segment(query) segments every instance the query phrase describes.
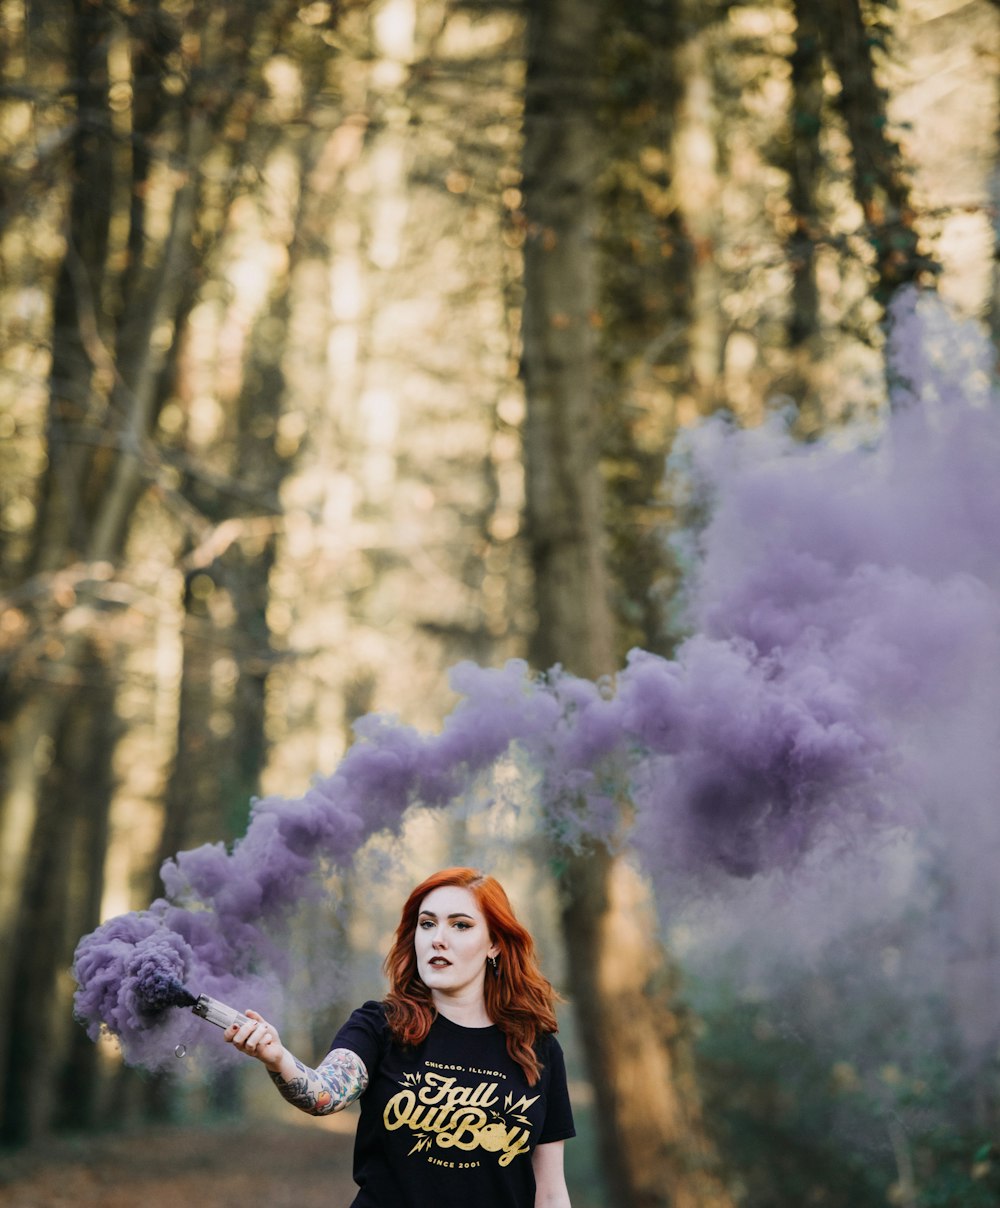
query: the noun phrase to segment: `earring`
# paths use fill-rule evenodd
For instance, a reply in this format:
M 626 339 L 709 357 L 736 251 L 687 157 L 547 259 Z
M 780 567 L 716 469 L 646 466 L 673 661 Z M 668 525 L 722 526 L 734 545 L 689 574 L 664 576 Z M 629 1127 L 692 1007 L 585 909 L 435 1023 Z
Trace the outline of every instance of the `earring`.
M 492 955 L 487 958 L 495 977 L 499 977 L 499 970 L 497 957 Z

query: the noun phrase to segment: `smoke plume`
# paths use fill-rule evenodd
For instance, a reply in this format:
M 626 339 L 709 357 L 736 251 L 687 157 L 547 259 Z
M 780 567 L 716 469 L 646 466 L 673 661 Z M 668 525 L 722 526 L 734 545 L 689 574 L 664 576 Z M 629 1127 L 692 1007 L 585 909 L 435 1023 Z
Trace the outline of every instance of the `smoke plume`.
M 120 1039 L 127 1061 L 157 1067 L 172 1050 L 181 1027 L 163 1007 L 176 985 L 267 1011 L 282 961 L 281 927 L 304 897 L 315 891 L 317 867 L 347 865 L 368 838 L 399 823 L 410 806 L 448 806 L 511 759 L 533 772 L 549 824 L 565 842 L 615 836 L 625 799 L 633 806 L 629 842 L 657 889 L 667 923 L 703 903 L 715 904 L 715 929 L 755 936 L 752 906 L 785 925 L 786 948 L 805 952 L 872 913 L 905 910 L 918 884 L 934 885 L 942 969 L 934 976 L 954 994 L 965 1037 L 975 1046 L 996 1040 L 999 906 L 990 886 L 1000 851 L 998 707 L 1000 692 L 1000 409 L 989 385 L 987 348 L 975 329 L 956 325 L 933 298 L 907 293 L 897 299 L 888 358 L 895 380 L 893 405 L 878 425 L 803 446 L 778 417 L 750 432 L 720 420 L 704 424 L 679 441 L 668 472 L 692 524 L 675 540 L 687 571 L 681 614 L 684 636 L 671 660 L 635 650 L 615 678 L 593 684 L 555 669 L 539 676 L 518 660 L 494 670 L 461 663 L 450 677 L 462 699 L 437 734 L 421 734 L 384 716 L 366 716 L 339 767 L 300 798 L 256 800 L 246 834 L 230 850 L 220 843 L 181 853 L 163 867 L 164 896 L 144 912 L 112 920 L 81 941 L 76 955 L 77 1011 L 94 1035 L 105 1027 Z M 845 868 L 864 887 L 845 893 Z M 185 1030 L 185 1041 L 219 1042 Z

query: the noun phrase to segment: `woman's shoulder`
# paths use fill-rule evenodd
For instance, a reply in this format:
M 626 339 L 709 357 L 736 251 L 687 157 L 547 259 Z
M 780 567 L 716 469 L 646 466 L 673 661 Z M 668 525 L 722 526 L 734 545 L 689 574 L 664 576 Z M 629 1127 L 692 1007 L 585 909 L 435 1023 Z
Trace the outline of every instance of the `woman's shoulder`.
M 565 1079 L 565 1056 L 559 1040 L 554 1032 L 542 1032 L 539 1037 L 534 1048 L 545 1077 L 550 1078 L 554 1076 Z
M 367 1017 L 384 1019 L 386 1012 L 386 1003 L 382 1000 L 367 1000 L 358 1007 L 351 1013 L 357 1015 L 359 1014 Z
M 334 1040 L 333 1047 L 353 1048 L 357 1052 L 357 1041 L 362 1038 L 379 1045 L 383 1044 L 388 1034 L 384 1003 L 374 1000 L 368 1000 L 354 1010 L 341 1026 Z
M 539 1032 L 535 1047 L 540 1056 L 553 1051 L 562 1052 L 560 1043 L 554 1031 L 542 1031 Z
M 386 1004 L 379 1000 L 367 1000 L 358 1007 L 353 1010 L 345 1025 L 363 1026 L 380 1033 L 387 1028 L 386 1015 Z

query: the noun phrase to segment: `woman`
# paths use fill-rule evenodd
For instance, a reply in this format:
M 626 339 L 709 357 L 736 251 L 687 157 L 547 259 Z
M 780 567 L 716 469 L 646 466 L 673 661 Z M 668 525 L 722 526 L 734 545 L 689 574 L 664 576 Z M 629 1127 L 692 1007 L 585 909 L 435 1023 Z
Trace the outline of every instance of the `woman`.
M 536 965 L 532 938 L 515 917 L 505 892 L 495 879 L 468 868 L 452 868 L 430 876 L 409 894 L 385 967 L 391 987 L 383 1002 L 368 1002 L 354 1012 L 335 1037 L 329 1053 L 315 1070 L 302 1065 L 282 1044 L 275 1028 L 254 1011 L 246 1011 L 249 1023 L 227 1029 L 226 1040 L 263 1062 L 280 1093 L 295 1106 L 313 1115 L 337 1111 L 360 1097 L 361 1113 L 355 1143 L 354 1178 L 361 1189 L 350 1208 L 571 1208 L 563 1171 L 563 1141 L 575 1134 L 561 1049 L 555 1037 L 554 991 Z

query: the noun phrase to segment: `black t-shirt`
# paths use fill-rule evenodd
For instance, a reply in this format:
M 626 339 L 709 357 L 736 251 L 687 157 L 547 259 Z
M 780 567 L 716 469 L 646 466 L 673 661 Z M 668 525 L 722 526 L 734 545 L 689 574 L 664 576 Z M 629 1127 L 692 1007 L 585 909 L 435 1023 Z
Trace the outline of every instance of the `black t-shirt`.
M 382 1003 L 370 1001 L 354 1012 L 337 1034 L 330 1048 L 349 1048 L 363 1060 L 370 1082 L 363 1096 L 355 1144 L 354 1178 L 361 1189 L 350 1208 L 533 1208 L 536 1189 L 530 1151 L 538 1144 L 563 1140 L 575 1135 L 561 1047 L 553 1035 L 543 1036 L 536 1049 L 543 1066 L 538 1084 L 529 1086 L 519 1065 L 508 1056 L 505 1036 L 498 1027 L 465 1028 L 438 1014 L 425 1041 L 415 1048 L 402 1048 L 392 1040 Z

